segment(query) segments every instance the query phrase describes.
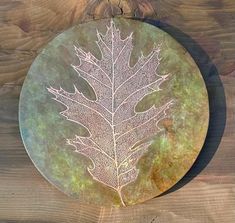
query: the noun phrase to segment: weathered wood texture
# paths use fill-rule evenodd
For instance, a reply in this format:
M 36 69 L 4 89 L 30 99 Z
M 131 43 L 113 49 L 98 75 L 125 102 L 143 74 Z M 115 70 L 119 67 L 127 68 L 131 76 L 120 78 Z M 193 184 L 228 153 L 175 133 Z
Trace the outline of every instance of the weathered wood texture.
M 235 43 L 235 0 L 133 0 L 129 1 L 123 0 L 118 1 L 112 0 L 79 0 L 0 0 L 0 222 L 77 222 L 81 223 L 100 222 L 128 223 L 185 222 L 235 222 L 235 149 Z M 207 140 L 198 160 L 186 176 L 168 193 L 143 204 L 123 209 L 104 208 L 84 205 L 60 192 L 47 182 L 38 172 L 27 155 L 21 141 L 18 125 L 18 99 L 24 78 L 33 60 L 43 47 L 49 41 L 59 33 L 80 21 L 112 16 L 121 15 L 129 17 L 148 18 L 159 20 L 155 24 L 163 28 L 181 42 L 191 53 L 200 67 L 206 81 L 209 93 L 211 110 L 211 120 Z

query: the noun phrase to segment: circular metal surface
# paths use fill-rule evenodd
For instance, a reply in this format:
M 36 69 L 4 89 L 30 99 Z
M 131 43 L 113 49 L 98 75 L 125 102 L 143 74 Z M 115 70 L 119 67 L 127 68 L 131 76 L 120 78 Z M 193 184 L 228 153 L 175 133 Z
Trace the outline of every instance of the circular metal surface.
M 93 21 L 78 25 L 59 35 L 47 45 L 34 61 L 25 80 L 20 97 L 19 113 L 20 119 L 20 130 L 25 147 L 31 159 L 42 175 L 62 191 L 77 198 L 82 202 L 103 205 L 123 206 L 136 204 L 152 198 L 164 192 L 180 180 L 193 164 L 201 149 L 207 133 L 209 114 L 207 91 L 200 71 L 191 57 L 182 46 L 166 33 L 156 27 L 142 22 L 118 18 Z

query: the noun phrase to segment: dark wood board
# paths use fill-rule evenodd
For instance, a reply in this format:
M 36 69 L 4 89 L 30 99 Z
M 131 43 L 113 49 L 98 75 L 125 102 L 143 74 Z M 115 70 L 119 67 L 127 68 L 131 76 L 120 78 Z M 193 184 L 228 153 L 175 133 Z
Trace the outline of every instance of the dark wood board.
M 127 223 L 184 222 L 235 222 L 235 216 L 234 208 L 235 204 L 235 149 L 235 103 L 234 99 L 235 91 L 235 2 L 231 0 L 177 0 L 111 1 L 39 0 L 26 1 L 0 0 L 0 7 L 0 222 L 114 222 Z M 92 19 L 115 16 L 113 15 L 122 15 L 127 17 L 148 18 L 148 22 L 152 23 L 166 31 L 179 41 L 191 54 L 197 63 L 204 77 L 209 93 L 211 118 L 207 140 L 202 151 L 193 167 L 185 177 L 169 191 L 163 195 L 140 205 L 119 209 L 98 207 L 79 204 L 77 200 L 68 197 L 48 183 L 35 168 L 26 153 L 20 137 L 18 123 L 18 100 L 22 84 L 29 68 L 34 59 L 45 45 L 58 34 L 79 22 Z

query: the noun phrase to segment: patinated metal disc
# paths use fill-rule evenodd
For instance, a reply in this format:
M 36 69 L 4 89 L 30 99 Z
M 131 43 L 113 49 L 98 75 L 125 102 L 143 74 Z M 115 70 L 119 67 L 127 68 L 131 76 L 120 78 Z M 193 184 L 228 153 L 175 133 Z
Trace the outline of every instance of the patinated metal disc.
M 207 91 L 200 71 L 191 57 L 182 46 L 166 33 L 156 27 L 142 22 L 119 18 L 93 21 L 75 26 L 57 37 L 47 45 L 35 60 L 30 69 L 24 83 L 20 98 L 19 113 L 21 134 L 26 149 L 33 162 L 43 176 L 62 191 L 77 198 L 82 202 L 103 205 L 126 206 L 146 201 L 164 192 L 180 180 L 193 164 L 201 149 L 207 133 L 209 114 Z

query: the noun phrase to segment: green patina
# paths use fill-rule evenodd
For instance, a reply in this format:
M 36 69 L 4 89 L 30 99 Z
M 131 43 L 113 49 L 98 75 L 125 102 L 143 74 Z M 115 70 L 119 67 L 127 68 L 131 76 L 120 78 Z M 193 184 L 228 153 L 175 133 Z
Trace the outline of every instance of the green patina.
M 95 43 L 96 39 L 96 28 L 104 33 L 109 20 L 95 21 L 84 24 L 78 25 L 63 33 L 50 42 L 36 59 L 30 69 L 23 87 L 20 99 L 20 127 L 23 140 L 27 150 L 35 165 L 45 177 L 63 191 L 88 203 L 94 203 L 100 205 L 120 205 L 120 201 L 116 192 L 93 180 L 87 171 L 87 166 L 91 165 L 90 161 L 81 155 L 74 153 L 73 147 L 66 145 L 66 139 L 78 135 L 87 135 L 86 130 L 77 124 L 68 121 L 58 113 L 64 109 L 62 105 L 52 100 L 52 95 L 45 89 L 51 85 L 56 88 L 61 87 L 67 91 L 73 92 L 73 83 L 89 98 L 94 99 L 94 92 L 84 80 L 80 78 L 69 64 L 79 64 L 74 52 L 73 45 L 80 44 L 86 51 L 90 51 L 97 57 L 101 56 L 98 48 Z M 188 53 L 171 37 L 160 29 L 145 23 L 122 19 L 114 19 L 117 27 L 124 30 L 121 36 L 126 37 L 129 33 L 128 29 L 134 31 L 134 47 L 131 60 L 131 66 L 137 61 L 141 50 L 146 56 L 152 49 L 154 43 L 162 43 L 161 63 L 157 72 L 161 75 L 171 73 L 170 79 L 162 84 L 162 90 L 147 96 L 138 104 L 137 110 L 144 110 L 154 104 L 158 106 L 170 98 L 174 98 L 176 102 L 168 119 L 161 122 L 162 132 L 156 136 L 148 152 L 139 160 L 138 167 L 140 172 L 136 181 L 123 188 L 124 201 L 129 205 L 138 203 L 156 196 L 170 188 L 187 172 L 195 160 L 203 145 L 208 125 L 208 101 L 206 89 L 200 71 Z

